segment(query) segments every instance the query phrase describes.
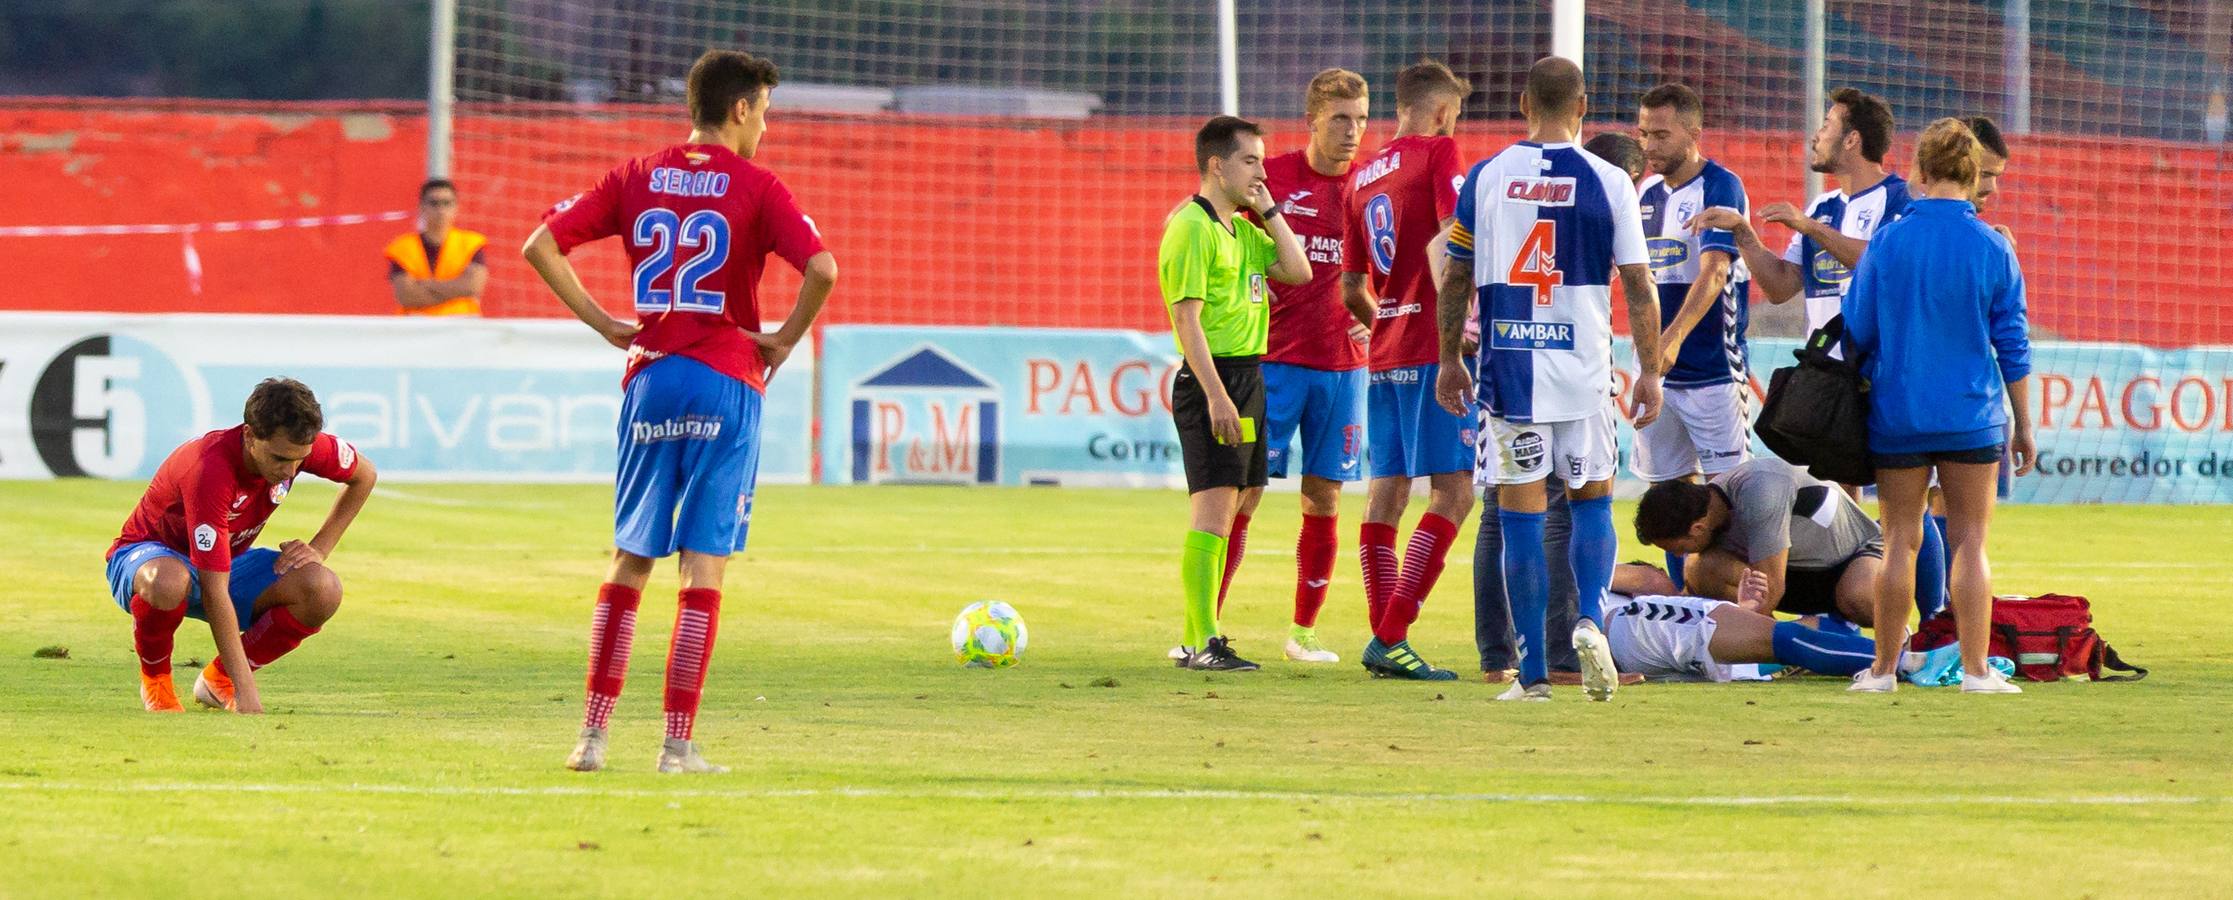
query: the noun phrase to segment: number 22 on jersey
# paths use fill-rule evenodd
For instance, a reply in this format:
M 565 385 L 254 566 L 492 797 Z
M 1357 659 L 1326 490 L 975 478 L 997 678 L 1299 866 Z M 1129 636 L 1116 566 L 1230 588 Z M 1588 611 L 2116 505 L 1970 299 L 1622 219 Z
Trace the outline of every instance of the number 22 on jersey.
M 703 209 L 682 217 L 672 210 L 657 208 L 644 211 L 635 221 L 628 236 L 635 246 L 652 250 L 635 268 L 632 280 L 636 311 L 640 314 L 659 314 L 672 311 L 723 314 L 725 309 L 725 292 L 702 289 L 698 283 L 709 275 L 719 272 L 727 260 L 731 243 L 729 222 L 717 212 Z M 681 249 L 697 250 L 677 268 L 674 263 Z M 672 268 L 673 274 L 669 288 L 653 287 Z
M 1556 220 L 1543 219 L 1535 222 L 1514 258 L 1505 279 L 1505 284 L 1533 287 L 1535 307 L 1547 307 L 1553 306 L 1553 288 L 1564 283 L 1563 274 L 1557 266 Z

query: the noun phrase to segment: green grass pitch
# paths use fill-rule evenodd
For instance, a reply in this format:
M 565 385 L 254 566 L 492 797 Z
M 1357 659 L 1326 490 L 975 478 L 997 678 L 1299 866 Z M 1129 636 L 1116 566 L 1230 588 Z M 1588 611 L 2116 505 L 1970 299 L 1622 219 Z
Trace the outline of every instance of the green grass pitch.
M 1225 623 L 1263 673 L 1212 676 L 1175 670 L 1161 657 L 1181 630 L 1175 568 L 1184 501 L 1162 491 L 773 488 L 761 492 L 751 551 L 733 564 L 699 737 L 727 776 L 663 777 L 652 772 L 674 575 L 664 566 L 647 594 L 629 689 L 615 719 L 612 771 L 580 776 L 560 768 L 578 726 L 590 599 L 603 567 L 610 495 L 599 486 L 384 486 L 334 559 L 348 598 L 327 630 L 262 675 L 269 716 L 151 716 L 138 710 L 127 619 L 105 595 L 100 559 L 139 489 L 135 484 L 0 483 L 0 805 L 0 896 L 296 896 L 1177 895 L 2191 896 L 2232 891 L 2233 767 L 2227 761 L 2233 710 L 2233 614 L 2225 601 L 2228 507 L 2003 507 L 1991 547 L 2001 590 L 2089 594 L 2104 634 L 2154 675 L 2141 683 L 2027 685 L 2023 697 L 1965 697 L 1947 689 L 1862 697 L 1823 677 L 1744 685 L 1645 685 L 1595 705 L 1568 688 L 1550 705 L 1498 705 L 1478 680 L 1430 686 L 1369 680 L 1352 662 L 1365 637 L 1353 554 L 1345 550 L 1321 631 L 1346 661 L 1332 668 L 1276 661 L 1293 577 L 1294 495 L 1267 499 Z M 979 597 L 1013 601 L 1033 632 L 1025 663 L 999 672 L 959 668 L 945 645 L 951 616 Z M 1414 634 L 1428 659 L 1472 670 L 1469 554 L 1457 554 Z M 333 491 L 306 483 L 265 532 L 265 544 L 310 534 Z M 178 657 L 207 659 L 207 628 L 187 622 Z M 45 645 L 67 645 L 68 659 L 34 658 Z M 1345 508 L 1345 546 L 1361 503 Z

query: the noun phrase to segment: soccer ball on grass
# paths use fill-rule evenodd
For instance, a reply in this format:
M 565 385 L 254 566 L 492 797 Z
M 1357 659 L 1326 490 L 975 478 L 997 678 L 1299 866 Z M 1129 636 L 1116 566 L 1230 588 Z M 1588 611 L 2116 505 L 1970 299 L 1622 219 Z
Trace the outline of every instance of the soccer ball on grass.
M 1028 630 L 1020 616 L 1010 604 L 999 601 L 979 601 L 964 608 L 954 622 L 951 634 L 952 646 L 957 657 L 965 666 L 983 668 L 1006 668 L 1018 663 L 1028 644 Z

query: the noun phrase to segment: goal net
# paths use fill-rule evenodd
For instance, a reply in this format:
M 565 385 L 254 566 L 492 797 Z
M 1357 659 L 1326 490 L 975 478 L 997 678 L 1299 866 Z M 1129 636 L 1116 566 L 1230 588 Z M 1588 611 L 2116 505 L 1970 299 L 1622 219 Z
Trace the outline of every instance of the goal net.
M 742 48 L 775 60 L 783 74 L 760 159 L 790 184 L 844 263 L 845 282 L 826 322 L 1164 329 L 1151 263 L 1163 215 L 1193 188 L 1190 131 L 1221 107 L 1217 3 L 1167 0 L 462 0 L 457 31 L 455 171 L 499 246 L 516 246 L 546 206 L 585 187 L 610 164 L 683 137 L 682 75 L 707 47 Z M 1888 168 L 1907 175 L 1915 132 L 1938 116 L 1991 115 L 2012 147 L 2007 174 L 1985 217 L 2013 231 L 2027 278 L 2038 364 L 2033 401 L 2049 474 L 2019 489 L 2035 500 L 2233 500 L 2233 464 L 2212 478 L 2196 471 L 2214 456 L 2233 458 L 2233 315 L 2217 293 L 2233 274 L 2233 170 L 2224 139 L 2233 7 L 2207 0 L 1829 0 L 1820 23 L 1822 88 L 1855 87 L 1886 99 L 1899 121 Z M 1587 131 L 1632 128 L 1637 97 L 1663 80 L 1691 84 L 1707 101 L 1706 152 L 1742 176 L 1754 205 L 1807 202 L 1809 23 L 1803 2 L 1587 0 L 1583 57 L 1593 106 Z M 1422 55 L 1442 60 L 1477 84 L 1459 129 L 1464 155 L 1479 159 L 1517 136 L 1518 73 L 1552 46 L 1550 1 L 1325 0 L 1238 4 L 1239 113 L 1267 124 L 1274 153 L 1302 145 L 1302 88 L 1324 66 L 1352 67 L 1373 82 L 1370 146 L 1394 134 L 1393 73 Z M 625 261 L 616 245 L 577 253 L 592 290 L 616 311 L 627 308 Z M 530 278 L 499 278 L 486 300 L 497 315 L 562 314 Z M 1798 337 L 1798 304 L 1755 306 L 1755 338 Z M 773 265 L 762 294 L 770 316 L 786 310 L 796 275 Z M 1762 236 L 1778 247 L 1790 233 L 1770 225 Z M 1785 361 L 1754 352 L 1759 374 Z

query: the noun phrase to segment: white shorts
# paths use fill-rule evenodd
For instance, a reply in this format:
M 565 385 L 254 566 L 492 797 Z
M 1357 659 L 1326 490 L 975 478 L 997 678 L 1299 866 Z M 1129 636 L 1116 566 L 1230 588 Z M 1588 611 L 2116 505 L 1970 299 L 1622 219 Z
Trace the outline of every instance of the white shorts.
M 1830 320 L 1841 313 L 1843 295 L 1805 296 L 1806 327 L 1808 335 L 1819 329 Z
M 1664 390 L 1665 405 L 1658 417 L 1638 431 L 1630 467 L 1635 476 L 1653 483 L 1700 474 L 1709 476 L 1726 472 L 1750 458 L 1750 439 L 1748 427 L 1749 392 L 1742 383 L 1732 383 L 1699 387 L 1671 387 Z
M 1716 662 L 1708 650 L 1717 626 L 1710 613 L 1718 607 L 1731 605 L 1723 601 L 1684 596 L 1642 596 L 1624 600 L 1616 595 L 1606 607 L 1606 632 L 1616 665 L 1622 673 L 1640 673 L 1651 679 L 1731 681 L 1738 676 L 1728 666 Z
M 1597 413 L 1578 420 L 1551 423 L 1519 424 L 1490 416 L 1484 405 L 1480 413 L 1481 425 L 1477 431 L 1474 476 L 1476 486 L 1527 484 L 1553 477 L 1571 489 L 1612 478 L 1619 466 L 1611 401 Z

